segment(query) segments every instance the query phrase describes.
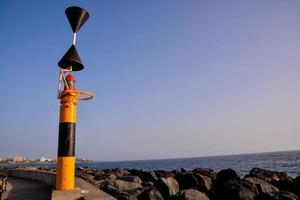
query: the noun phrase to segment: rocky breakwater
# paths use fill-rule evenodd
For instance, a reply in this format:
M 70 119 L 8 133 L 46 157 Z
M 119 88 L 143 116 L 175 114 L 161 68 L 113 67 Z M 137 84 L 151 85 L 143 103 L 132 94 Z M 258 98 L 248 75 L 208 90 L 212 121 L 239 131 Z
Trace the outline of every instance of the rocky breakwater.
M 289 176 L 284 172 L 271 171 L 258 168 L 254 168 L 245 176 L 239 176 L 233 169 L 226 169 L 222 170 L 217 173 L 210 169 L 204 168 L 198 168 L 191 171 L 187 171 L 183 169 L 170 171 L 159 170 L 153 171 L 148 171 L 133 169 L 104 169 L 104 170 L 85 168 L 77 168 L 76 173 L 79 176 L 92 183 L 111 195 L 120 200 L 210 200 L 296 200 L 300 199 L 300 176 L 293 178 Z

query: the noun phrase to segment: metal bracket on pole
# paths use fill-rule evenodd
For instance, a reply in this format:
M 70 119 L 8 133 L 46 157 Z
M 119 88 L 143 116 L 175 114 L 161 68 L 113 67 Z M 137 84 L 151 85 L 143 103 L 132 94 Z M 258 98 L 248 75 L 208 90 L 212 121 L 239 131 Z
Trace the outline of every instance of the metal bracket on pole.
M 62 88 L 62 82 L 64 82 L 64 83 L 69 90 L 69 87 L 64 76 L 64 73 L 68 72 L 72 72 L 72 67 L 68 68 L 70 69 L 60 69 L 59 74 L 58 89 L 58 94 L 57 98 L 59 99 L 61 98 Z

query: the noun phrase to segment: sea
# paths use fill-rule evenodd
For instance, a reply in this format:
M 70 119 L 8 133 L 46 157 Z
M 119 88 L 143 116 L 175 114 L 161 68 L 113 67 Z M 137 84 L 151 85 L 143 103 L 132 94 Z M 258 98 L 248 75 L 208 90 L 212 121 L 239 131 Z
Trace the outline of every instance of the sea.
M 114 168 L 122 168 L 152 170 L 168 170 L 179 169 L 183 168 L 189 170 L 196 168 L 211 168 L 217 172 L 223 169 L 230 168 L 236 170 L 238 174 L 245 175 L 249 173 L 251 169 L 257 167 L 270 170 L 277 171 L 287 172 L 292 177 L 300 176 L 300 149 L 295 151 L 270 152 L 266 153 L 245 154 L 237 155 L 216 156 L 202 157 L 184 158 L 168 159 L 147 160 L 125 161 L 109 161 L 101 162 L 79 163 L 76 164 L 77 167 L 86 167 L 99 169 Z M 4 164 L 0 165 L 0 167 L 15 167 L 16 165 L 21 166 L 36 166 L 55 167 L 55 163 L 26 163 L 22 164 Z

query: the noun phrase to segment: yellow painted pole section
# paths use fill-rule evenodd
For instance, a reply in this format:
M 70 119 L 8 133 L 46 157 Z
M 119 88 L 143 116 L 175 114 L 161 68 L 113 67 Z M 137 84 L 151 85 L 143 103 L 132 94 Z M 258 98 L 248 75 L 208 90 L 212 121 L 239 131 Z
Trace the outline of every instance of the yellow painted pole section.
M 70 190 L 74 189 L 75 185 L 75 152 L 73 152 L 73 156 L 71 156 L 67 155 L 67 154 L 71 153 L 66 151 L 66 155 L 68 156 L 62 156 L 62 155 L 57 157 L 57 161 L 56 182 L 56 189 L 59 190 Z M 63 123 L 76 123 L 76 119 L 77 101 L 79 94 L 77 94 L 73 88 L 68 89 L 64 90 L 61 96 L 60 117 L 60 124 Z M 71 134 L 68 132 L 63 132 L 63 134 Z
M 77 101 L 79 94 L 75 92 L 74 93 L 74 89 L 69 89 L 64 91 L 63 91 L 61 99 L 60 112 L 60 123 L 65 122 L 72 122 L 76 123 L 77 102 Z
M 75 156 L 73 157 L 58 157 L 57 164 L 57 168 L 56 185 L 56 189 L 59 190 L 70 190 L 74 189 L 75 185 Z

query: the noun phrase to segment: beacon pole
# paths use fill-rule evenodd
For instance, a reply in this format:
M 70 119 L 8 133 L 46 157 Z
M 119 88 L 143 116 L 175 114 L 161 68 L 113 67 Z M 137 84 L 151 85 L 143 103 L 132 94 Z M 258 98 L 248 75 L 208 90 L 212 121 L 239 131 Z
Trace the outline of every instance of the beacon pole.
M 94 97 L 91 92 L 80 91 L 75 88 L 75 83 L 76 81 L 74 77 L 71 73 L 74 71 L 81 71 L 84 67 L 75 46 L 77 33 L 81 27 L 87 20 L 90 17 L 87 11 L 79 7 L 68 7 L 65 12 L 74 34 L 72 44 L 69 49 L 58 63 L 59 67 L 60 67 L 58 89 L 58 98 L 60 100 L 59 128 L 57 161 L 56 178 L 56 190 L 72 190 L 75 186 L 75 144 L 76 122 L 77 103 L 81 100 L 88 100 Z M 68 73 L 67 77 L 64 73 Z M 81 96 L 85 94 L 85 98 Z M 63 83 L 63 89 L 61 88 Z

